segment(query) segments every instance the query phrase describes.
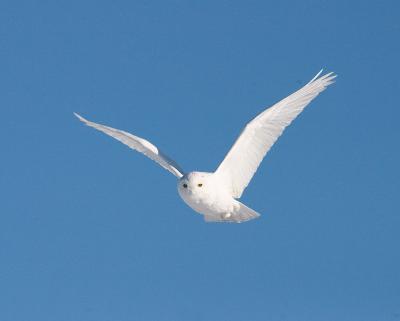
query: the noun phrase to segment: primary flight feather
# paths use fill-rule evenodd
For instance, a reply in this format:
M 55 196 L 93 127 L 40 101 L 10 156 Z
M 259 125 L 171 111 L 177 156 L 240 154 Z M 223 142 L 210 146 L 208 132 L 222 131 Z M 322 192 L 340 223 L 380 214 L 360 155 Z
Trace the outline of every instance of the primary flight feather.
M 336 75 L 329 73 L 321 76 L 321 70 L 312 80 L 299 90 L 262 112 L 247 124 L 232 147 L 214 173 L 200 172 L 185 173 L 179 165 L 147 140 L 124 131 L 116 129 L 89 121 L 75 113 L 78 118 L 87 125 L 101 131 L 149 157 L 178 178 L 178 192 L 182 199 L 193 209 L 204 216 L 206 222 L 243 222 L 258 217 L 258 213 L 238 201 L 244 190 L 248 185 L 265 155 L 286 128 L 318 94 L 325 90 L 333 81 Z

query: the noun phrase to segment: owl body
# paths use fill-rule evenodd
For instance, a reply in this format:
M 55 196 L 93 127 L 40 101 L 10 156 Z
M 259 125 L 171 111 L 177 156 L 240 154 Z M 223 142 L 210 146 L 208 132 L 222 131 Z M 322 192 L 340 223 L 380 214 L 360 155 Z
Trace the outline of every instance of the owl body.
M 220 218 L 229 217 L 239 206 L 238 202 L 230 195 L 227 189 L 214 173 L 200 172 L 191 172 L 184 175 L 178 182 L 178 193 L 185 203 L 195 211 L 208 217 Z

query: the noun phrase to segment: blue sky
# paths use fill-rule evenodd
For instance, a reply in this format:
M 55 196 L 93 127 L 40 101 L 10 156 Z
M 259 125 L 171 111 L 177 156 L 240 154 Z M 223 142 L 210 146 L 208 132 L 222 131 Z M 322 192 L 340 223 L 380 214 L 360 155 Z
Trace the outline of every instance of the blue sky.
M 0 223 L 0 320 L 14 321 L 243 320 L 311 321 L 330 320 L 353 321 L 400 320 L 400 207 L 398 202 L 400 173 L 399 90 L 400 6 L 397 1 L 97 1 L 5 1 L 0 1 L 0 106 L 1 110 Z M 336 83 L 314 101 L 286 131 L 267 156 L 241 200 L 262 214 L 262 218 L 242 225 L 207 224 L 178 198 L 175 178 L 149 160 L 104 135 L 81 125 L 72 115 L 75 110 L 90 119 L 146 137 L 178 161 L 185 170 L 214 171 L 246 122 L 265 108 L 305 84 L 322 67 L 339 75 Z

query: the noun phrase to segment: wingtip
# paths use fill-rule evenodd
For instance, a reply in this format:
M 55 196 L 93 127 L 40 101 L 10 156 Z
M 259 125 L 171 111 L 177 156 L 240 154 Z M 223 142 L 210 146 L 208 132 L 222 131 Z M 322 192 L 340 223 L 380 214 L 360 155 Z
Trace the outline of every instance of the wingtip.
M 322 73 L 324 69 L 323 68 L 307 83 L 309 84 L 316 80 L 321 74 Z
M 75 112 L 72 113 L 81 121 L 85 123 L 89 122 L 88 121 L 77 113 Z
M 313 78 L 307 85 L 312 83 L 317 80 L 326 80 L 330 82 L 330 83 L 333 82 L 333 78 L 334 80 L 337 76 L 338 75 L 333 72 L 329 72 L 321 76 L 321 75 L 324 70 L 323 67 Z

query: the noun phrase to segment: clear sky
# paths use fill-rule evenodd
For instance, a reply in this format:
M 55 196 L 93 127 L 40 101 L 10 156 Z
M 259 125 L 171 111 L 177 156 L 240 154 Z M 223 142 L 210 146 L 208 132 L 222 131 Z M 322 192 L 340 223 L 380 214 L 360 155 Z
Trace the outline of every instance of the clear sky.
M 0 321 L 167 321 L 171 320 L 382 321 L 400 321 L 400 208 L 399 204 L 400 158 L 399 98 L 400 8 L 399 1 L 70 1 L 0 1 L 0 143 Z M 177 193 L 175 177 L 137 153 L 101 133 L 82 125 L 71 113 L 75 111 L 92 120 L 135 133 L 152 141 L 188 170 L 214 171 L 246 122 L 268 106 L 293 92 L 312 78 L 323 67 L 338 74 L 337 82 L 320 96 L 294 122 L 268 154 L 241 200 L 262 214 L 260 219 L 243 224 L 208 224 L 181 201 Z

